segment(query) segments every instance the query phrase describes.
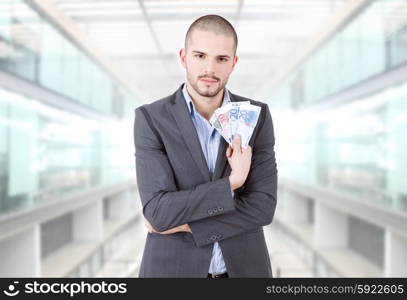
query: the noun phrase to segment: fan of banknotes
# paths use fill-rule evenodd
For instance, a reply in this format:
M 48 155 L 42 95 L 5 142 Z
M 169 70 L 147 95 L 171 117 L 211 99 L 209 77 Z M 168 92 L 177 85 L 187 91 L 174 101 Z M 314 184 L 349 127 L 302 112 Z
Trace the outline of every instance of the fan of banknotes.
M 211 124 L 229 144 L 231 144 L 234 136 L 238 133 L 241 137 L 241 143 L 242 147 L 247 147 L 250 139 L 259 117 L 261 109 L 261 107 L 250 104 L 250 101 L 242 101 L 238 102 L 230 102 L 227 104 L 216 109 L 209 121 Z

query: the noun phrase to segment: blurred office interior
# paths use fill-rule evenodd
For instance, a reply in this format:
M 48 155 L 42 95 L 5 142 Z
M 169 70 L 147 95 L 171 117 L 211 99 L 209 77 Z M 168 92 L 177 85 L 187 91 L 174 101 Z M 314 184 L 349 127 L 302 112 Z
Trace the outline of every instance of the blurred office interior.
M 173 93 L 185 79 L 185 71 L 179 62 L 178 51 L 183 47 L 186 30 L 195 19 L 206 14 L 220 14 L 234 25 L 239 38 L 237 53 L 239 60 L 226 86 L 233 93 L 268 103 L 273 118 L 276 141 L 275 147 L 279 177 L 278 204 L 273 223 L 265 228 L 274 277 L 407 277 L 407 0 L 215 0 L 1 0 L 0 5 L 0 277 L 137 277 L 146 234 L 136 182 L 133 136 L 134 108 Z

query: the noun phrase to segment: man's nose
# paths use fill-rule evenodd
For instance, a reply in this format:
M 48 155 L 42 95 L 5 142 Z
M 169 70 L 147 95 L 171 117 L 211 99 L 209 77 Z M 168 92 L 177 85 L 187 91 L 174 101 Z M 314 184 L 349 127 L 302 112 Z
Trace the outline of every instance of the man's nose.
M 205 66 L 205 74 L 209 75 L 207 76 L 211 76 L 215 74 L 216 74 L 216 61 L 214 60 L 208 60 Z

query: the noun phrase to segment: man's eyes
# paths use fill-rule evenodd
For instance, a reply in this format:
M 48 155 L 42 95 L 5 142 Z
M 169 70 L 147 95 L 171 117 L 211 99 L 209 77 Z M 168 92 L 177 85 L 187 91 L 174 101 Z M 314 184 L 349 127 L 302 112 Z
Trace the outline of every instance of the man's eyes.
M 229 60 L 226 58 L 222 57 L 218 59 L 223 62 L 227 62 Z M 205 56 L 202 54 L 198 54 L 196 55 L 195 56 L 195 57 L 202 58 Z

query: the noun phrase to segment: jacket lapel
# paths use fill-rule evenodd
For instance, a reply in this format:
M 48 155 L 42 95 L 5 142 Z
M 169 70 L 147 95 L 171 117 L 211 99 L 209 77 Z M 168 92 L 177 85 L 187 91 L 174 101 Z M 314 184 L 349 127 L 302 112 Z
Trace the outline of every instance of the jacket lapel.
M 213 174 L 212 179 L 202 150 L 197 132 L 193 123 L 185 100 L 182 92 L 183 84 L 182 84 L 175 93 L 175 97 L 171 100 L 170 110 L 174 118 L 186 144 L 194 159 L 197 165 L 204 177 L 206 181 L 215 180 L 219 179 L 222 175 L 227 162 L 226 151 L 228 144 L 226 140 L 222 137 L 220 139 L 214 173 Z M 237 97 L 229 91 L 229 97 L 231 102 L 237 102 Z
M 209 169 L 200 144 L 199 138 L 189 112 L 186 101 L 182 93 L 182 89 L 183 85 L 181 85 L 176 92 L 171 105 L 170 105 L 170 110 L 182 135 L 186 145 L 189 150 L 199 169 L 203 175 L 206 182 L 211 180 Z

